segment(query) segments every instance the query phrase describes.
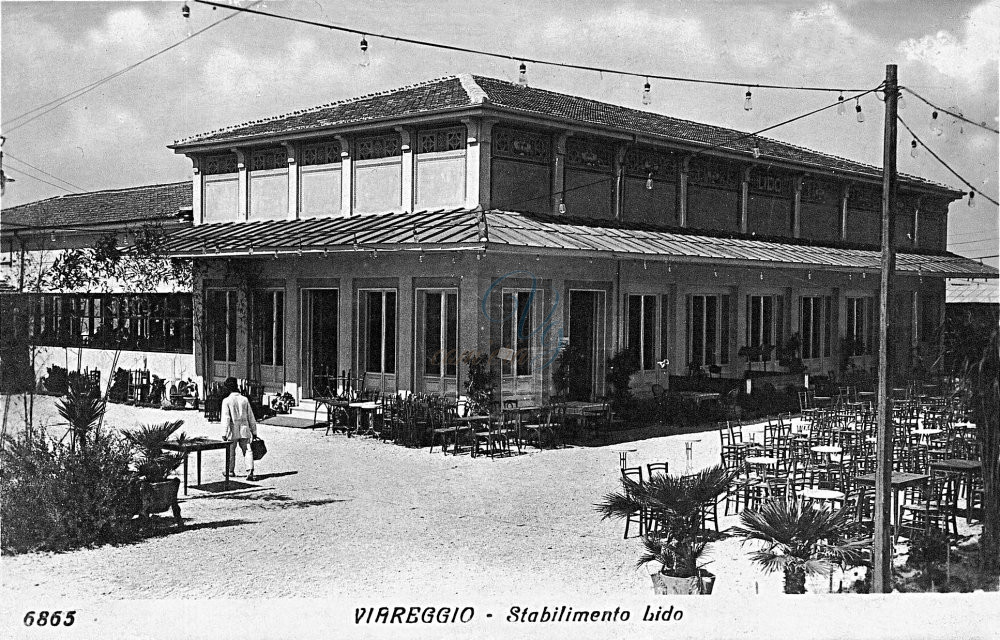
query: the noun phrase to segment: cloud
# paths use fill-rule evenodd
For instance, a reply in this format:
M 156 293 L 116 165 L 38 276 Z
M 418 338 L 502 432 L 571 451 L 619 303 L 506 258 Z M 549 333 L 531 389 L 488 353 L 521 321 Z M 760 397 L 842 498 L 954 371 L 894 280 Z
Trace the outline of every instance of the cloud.
M 974 85 L 978 83 L 984 73 L 996 74 L 997 63 L 1000 56 L 1000 3 L 990 2 L 973 9 L 965 22 L 963 37 L 959 37 L 949 31 L 943 30 L 918 38 L 907 39 L 898 45 L 897 51 L 905 55 L 908 60 L 922 62 L 944 75 Z

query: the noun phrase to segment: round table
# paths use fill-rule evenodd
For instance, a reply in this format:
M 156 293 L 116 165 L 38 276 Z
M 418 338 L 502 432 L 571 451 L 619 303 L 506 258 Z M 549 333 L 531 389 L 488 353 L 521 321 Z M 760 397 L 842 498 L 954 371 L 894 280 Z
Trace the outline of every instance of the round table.
M 823 503 L 841 500 L 845 499 L 845 494 L 839 491 L 828 489 L 817 489 L 812 488 L 799 491 L 799 496 L 808 500 Z
M 750 456 L 744 460 L 749 464 L 754 465 L 758 465 L 769 466 L 776 465 L 778 461 L 776 457 L 766 456 Z
M 689 438 L 684 440 L 685 446 L 685 456 L 686 462 L 685 473 L 686 475 L 691 473 L 693 469 L 693 447 L 695 443 L 701 442 L 701 438 Z
M 633 447 L 621 446 L 617 446 L 615 447 L 611 447 L 611 450 L 619 453 L 620 466 L 622 470 L 623 469 L 627 468 L 627 457 L 629 453 L 633 453 L 637 451 L 637 448 Z
M 911 430 L 911 433 L 920 436 L 921 443 L 925 445 L 929 445 L 929 440 L 931 436 L 939 434 L 943 432 L 943 430 L 938 428 L 920 428 Z

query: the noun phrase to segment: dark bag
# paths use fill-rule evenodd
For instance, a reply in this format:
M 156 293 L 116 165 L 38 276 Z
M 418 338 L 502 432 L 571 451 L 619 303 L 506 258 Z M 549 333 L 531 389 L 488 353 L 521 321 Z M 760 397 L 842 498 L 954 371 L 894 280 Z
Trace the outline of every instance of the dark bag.
M 263 439 L 259 438 L 255 438 L 250 443 L 252 456 L 255 461 L 263 458 L 267 452 L 267 448 Z

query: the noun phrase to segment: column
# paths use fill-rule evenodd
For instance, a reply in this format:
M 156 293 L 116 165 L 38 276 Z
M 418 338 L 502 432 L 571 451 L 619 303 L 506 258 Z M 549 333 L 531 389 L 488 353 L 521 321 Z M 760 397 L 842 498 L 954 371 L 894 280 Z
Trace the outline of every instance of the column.
M 284 337 L 284 363 L 285 379 L 284 390 L 298 400 L 301 399 L 302 382 L 300 377 L 302 373 L 299 359 L 302 346 L 302 333 L 300 320 L 300 297 L 298 279 L 293 276 L 285 280 L 284 300 L 285 304 L 283 321 Z
M 793 221 L 793 237 L 798 238 L 800 237 L 801 214 L 801 196 L 803 180 L 805 176 L 800 175 L 795 177 L 793 182 L 794 188 Z
M 401 204 L 402 210 L 406 212 L 412 212 L 414 208 L 414 161 L 411 146 L 411 137 L 409 129 L 402 127 L 393 128 L 400 134 L 402 158 L 401 161 Z
M 685 157 L 680 164 L 678 214 L 679 212 L 679 223 L 681 227 L 687 227 L 688 179 L 690 157 Z
M 465 194 L 465 206 L 469 209 L 475 209 L 480 203 L 480 178 L 479 174 L 481 159 L 481 123 L 480 119 L 466 118 L 462 120 L 467 129 L 466 163 L 465 172 L 466 181 Z
M 204 220 L 203 201 L 204 178 L 200 168 L 200 158 L 193 156 L 188 157 L 192 161 L 193 167 L 192 192 L 192 218 L 195 225 L 203 224 Z
M 753 167 L 749 166 L 744 170 L 741 185 L 740 214 L 740 232 L 744 234 L 748 232 L 748 207 L 749 185 L 750 175 Z
M 913 215 L 913 223 L 912 246 L 919 246 L 919 223 L 921 206 L 923 201 L 923 196 L 918 196 L 915 205 Z
M 298 144 L 286 142 L 282 143 L 285 148 L 287 153 L 288 173 L 288 206 L 287 219 L 294 220 L 298 218 L 299 202 L 298 194 L 299 188 Z
M 849 199 L 850 188 L 850 184 L 845 184 L 842 189 L 840 205 L 840 240 L 847 240 L 847 211 Z
M 415 304 L 413 284 L 413 276 L 401 274 L 398 280 L 396 329 L 398 338 L 396 352 L 396 388 L 415 391 L 415 377 L 413 369 L 413 353 L 415 346 L 415 336 L 413 332 L 421 330 L 414 325 Z
M 478 178 L 478 189 L 479 197 L 478 204 L 484 210 L 490 209 L 492 205 L 491 200 L 491 150 L 492 128 L 497 120 L 490 118 L 483 118 L 480 123 L 479 136 L 479 162 L 477 170 Z
M 360 375 L 357 369 L 358 365 L 355 361 L 354 354 L 356 339 L 356 319 L 355 307 L 357 295 L 354 289 L 353 276 L 342 276 L 340 280 L 339 303 L 338 344 L 338 364 L 340 369 L 344 371 L 351 371 L 353 375 Z
M 623 219 L 622 211 L 624 200 L 624 174 L 625 158 L 628 146 L 625 144 L 619 144 L 616 150 L 613 167 L 615 179 L 614 205 L 614 217 L 617 222 Z
M 341 167 L 341 215 L 344 217 L 351 217 L 353 210 L 353 172 L 352 159 L 350 151 L 351 148 L 349 139 L 343 136 L 334 136 L 340 145 Z
M 551 191 L 552 195 L 551 209 L 553 214 L 560 214 L 560 205 L 564 202 L 565 176 L 565 165 L 566 143 L 570 133 L 565 131 L 555 136 L 553 152 L 553 157 L 554 167 L 552 177 L 552 187 Z
M 249 179 L 247 163 L 248 156 L 243 150 L 235 148 L 231 150 L 237 155 L 238 185 L 238 210 L 237 215 L 239 220 L 248 220 L 249 198 Z
M 674 313 L 673 331 L 674 339 L 673 357 L 669 370 L 674 375 L 685 375 L 687 371 L 687 340 L 688 290 L 686 286 L 672 285 L 671 294 L 675 301 L 673 305 Z

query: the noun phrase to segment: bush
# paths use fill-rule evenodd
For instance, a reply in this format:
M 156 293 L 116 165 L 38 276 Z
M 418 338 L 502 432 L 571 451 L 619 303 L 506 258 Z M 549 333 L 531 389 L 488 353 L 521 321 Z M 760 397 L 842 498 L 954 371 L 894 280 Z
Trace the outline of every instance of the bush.
M 69 380 L 67 369 L 57 365 L 53 365 L 47 368 L 46 390 L 54 395 L 62 395 L 67 392 Z
M 114 378 L 108 393 L 108 400 L 117 403 L 124 403 L 128 395 L 129 381 L 130 377 L 128 371 L 120 368 L 114 374 Z
M 0 494 L 4 495 L 0 508 L 0 547 L 5 554 L 39 551 L 61 551 L 88 545 L 124 541 L 136 535 L 131 521 L 138 508 L 134 473 L 130 470 L 131 452 L 121 440 L 113 435 L 93 434 L 86 447 L 72 450 L 67 446 L 52 442 L 43 431 L 14 438 L 7 435 L 0 456 Z

